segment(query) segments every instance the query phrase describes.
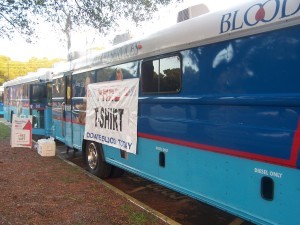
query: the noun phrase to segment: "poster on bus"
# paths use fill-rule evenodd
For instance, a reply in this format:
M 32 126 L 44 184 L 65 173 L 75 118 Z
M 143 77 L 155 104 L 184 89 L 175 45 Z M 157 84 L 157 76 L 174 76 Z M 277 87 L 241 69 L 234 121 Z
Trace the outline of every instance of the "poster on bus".
M 139 81 L 139 78 L 129 79 L 112 81 L 90 84 L 88 85 L 86 119 L 84 139 L 94 141 L 120 149 L 130 153 L 136 154 L 137 136 L 137 126 L 138 104 L 138 95 Z
M 31 148 L 32 146 L 32 116 L 28 117 L 29 118 L 23 117 L 19 117 L 14 114 L 13 116 L 11 134 L 11 147 L 26 147 Z

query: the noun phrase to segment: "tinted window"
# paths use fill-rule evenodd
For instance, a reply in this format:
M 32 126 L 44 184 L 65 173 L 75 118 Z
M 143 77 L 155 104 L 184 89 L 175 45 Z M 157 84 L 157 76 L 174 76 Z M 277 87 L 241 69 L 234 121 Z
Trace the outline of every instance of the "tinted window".
M 23 99 L 28 99 L 29 91 L 29 84 L 23 84 Z
M 146 93 L 176 93 L 180 91 L 181 87 L 181 64 L 179 56 L 172 56 L 168 57 L 159 59 L 144 61 L 142 65 L 142 91 Z
M 46 89 L 46 85 L 42 84 L 32 84 L 31 87 L 31 96 L 30 98 L 32 103 L 37 103 L 42 102 L 45 97 L 46 99 L 46 93 L 47 95 Z
M 62 77 L 60 78 L 59 78 L 53 81 L 53 97 L 64 97 L 64 90 L 65 92 L 64 81 Z
M 136 62 L 129 62 L 131 63 L 120 64 L 122 65 L 113 66 L 105 68 L 99 69 L 97 72 L 97 82 L 100 82 L 112 80 L 119 80 L 133 78 L 137 77 L 138 65 L 138 63 Z
M 87 87 L 88 84 L 94 83 L 94 76 L 95 72 L 93 71 L 89 71 L 91 72 L 80 73 L 82 74 L 77 74 L 73 76 L 73 82 L 72 84 L 73 92 L 72 96 L 75 97 L 86 97 Z

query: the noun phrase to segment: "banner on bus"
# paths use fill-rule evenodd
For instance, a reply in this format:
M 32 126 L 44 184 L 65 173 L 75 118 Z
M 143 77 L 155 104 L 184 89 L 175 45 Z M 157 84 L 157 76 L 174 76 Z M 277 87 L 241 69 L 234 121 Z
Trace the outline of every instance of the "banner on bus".
M 11 147 L 26 147 L 31 148 L 32 146 L 32 116 L 27 117 L 29 118 L 23 117 L 17 117 L 14 113 L 13 116 L 11 133 Z
M 138 95 L 139 81 L 138 77 L 133 79 L 129 79 L 89 84 L 87 94 L 87 100 L 86 121 L 84 138 L 93 141 L 114 147 L 131 153 L 136 154 L 137 136 L 137 126 L 138 104 Z

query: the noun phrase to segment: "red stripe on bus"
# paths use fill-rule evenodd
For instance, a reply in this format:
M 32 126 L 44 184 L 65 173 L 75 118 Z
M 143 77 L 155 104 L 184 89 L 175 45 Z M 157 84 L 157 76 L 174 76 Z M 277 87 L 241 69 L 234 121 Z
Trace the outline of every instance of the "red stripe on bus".
M 297 161 L 299 153 L 300 143 L 300 120 L 299 118 L 297 130 L 294 135 L 290 159 L 287 160 L 258 154 L 246 152 L 244 151 L 231 149 L 220 147 L 202 144 L 200 143 L 190 142 L 182 140 L 174 139 L 155 135 L 144 133 L 139 132 L 138 137 L 150 139 L 179 145 L 198 149 L 218 153 L 244 158 L 266 162 L 280 165 L 290 167 L 297 168 Z M 86 125 L 79 123 L 73 122 L 74 124 Z M 71 122 L 68 118 L 65 122 Z M 62 118 L 56 118 L 58 120 L 62 120 Z
M 179 145 L 198 149 L 218 153 L 239 157 L 255 160 L 271 163 L 272 163 L 295 168 L 296 167 L 296 163 L 292 159 L 292 158 L 288 160 L 276 158 L 275 157 L 265 156 L 257 154 L 236 150 L 220 147 L 207 145 L 198 143 L 191 142 L 175 139 L 164 137 L 149 134 L 143 133 L 138 133 L 138 136 L 144 138 L 175 144 Z
M 297 165 L 298 156 L 299 156 L 300 140 L 300 119 L 299 117 L 298 124 L 296 132 L 295 130 L 293 141 L 291 153 L 291 160 L 293 163 L 293 164 Z

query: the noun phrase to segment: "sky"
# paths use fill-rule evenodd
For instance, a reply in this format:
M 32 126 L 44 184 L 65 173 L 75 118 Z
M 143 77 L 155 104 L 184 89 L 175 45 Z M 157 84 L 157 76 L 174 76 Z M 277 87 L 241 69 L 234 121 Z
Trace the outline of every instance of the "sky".
M 227 7 L 228 8 L 241 3 L 240 0 L 185 0 L 176 7 L 170 6 L 160 9 L 155 15 L 152 21 L 147 22 L 140 27 L 136 27 L 127 23 L 121 23 L 122 29 L 117 30 L 115 34 L 112 34 L 108 37 L 102 38 L 91 30 L 86 30 L 83 32 L 74 33 L 72 40 L 73 50 L 77 50 L 81 51 L 93 47 L 104 47 L 110 45 L 113 38 L 113 36 L 129 31 L 135 37 L 142 34 L 143 35 L 153 31 L 158 30 L 176 23 L 177 16 L 177 12 L 187 7 L 201 3 L 206 4 L 210 11 L 215 11 L 223 9 Z M 9 57 L 13 60 L 22 61 L 27 61 L 33 57 L 41 58 L 45 57 L 49 59 L 58 58 L 66 59 L 67 53 L 67 48 L 59 40 L 59 36 L 60 34 L 54 33 L 49 24 L 43 24 L 36 30 L 39 30 L 39 41 L 34 44 L 28 44 L 21 37 L 16 37 L 12 40 L 0 39 L 0 55 L 4 55 Z M 249 1 L 251 0 L 245 0 L 243 2 Z

